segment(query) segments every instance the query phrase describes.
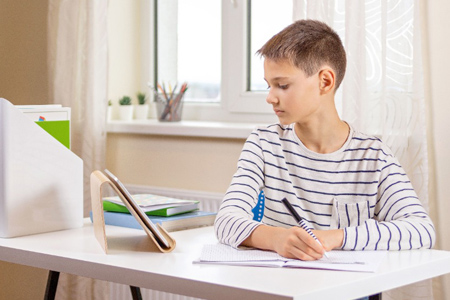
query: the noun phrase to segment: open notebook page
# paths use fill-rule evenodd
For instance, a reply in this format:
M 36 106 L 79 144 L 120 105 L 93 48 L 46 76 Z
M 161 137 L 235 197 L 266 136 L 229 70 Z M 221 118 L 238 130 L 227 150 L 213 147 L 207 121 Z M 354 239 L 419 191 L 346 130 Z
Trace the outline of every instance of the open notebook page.
M 272 251 L 266 251 L 254 249 L 235 249 L 227 245 L 219 244 L 212 244 L 208 245 L 204 245 L 200 258 L 196 263 L 209 263 L 235 265 L 258 266 L 286 267 L 297 268 L 311 268 L 350 271 L 371 272 L 375 272 L 385 256 L 387 251 L 346 251 L 334 250 L 328 253 L 328 258 L 324 257 L 316 261 L 304 261 L 285 258 Z

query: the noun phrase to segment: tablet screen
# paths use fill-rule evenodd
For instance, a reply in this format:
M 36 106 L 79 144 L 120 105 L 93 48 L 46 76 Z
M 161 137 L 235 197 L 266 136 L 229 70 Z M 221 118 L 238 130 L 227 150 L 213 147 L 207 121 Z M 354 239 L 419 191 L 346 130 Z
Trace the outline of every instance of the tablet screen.
M 153 234 L 158 243 L 166 248 L 170 247 L 168 242 L 155 225 L 147 216 L 145 213 L 133 199 L 131 195 L 125 187 L 117 177 L 108 170 L 106 168 L 104 171 L 106 176 L 110 179 L 113 183 L 123 195 L 125 197 L 132 209 L 130 209 L 130 213 L 133 213 L 133 209 L 137 216 Z

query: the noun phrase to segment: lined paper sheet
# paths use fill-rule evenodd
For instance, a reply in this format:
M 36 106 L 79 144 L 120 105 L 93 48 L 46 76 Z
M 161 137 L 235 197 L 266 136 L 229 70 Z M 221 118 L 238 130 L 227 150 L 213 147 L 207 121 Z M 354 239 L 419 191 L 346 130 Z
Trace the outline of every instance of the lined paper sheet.
M 264 267 L 279 267 L 323 269 L 349 271 L 368 272 L 375 272 L 378 267 L 381 263 L 387 252 L 385 251 L 345 251 L 335 250 L 328 252 L 328 258 L 324 257 L 316 261 L 304 261 L 286 258 L 281 256 L 274 252 L 254 249 L 235 249 L 230 246 L 222 244 L 211 244 L 209 245 L 204 245 L 200 258 L 196 263 L 224 264 L 231 265 L 259 266 Z

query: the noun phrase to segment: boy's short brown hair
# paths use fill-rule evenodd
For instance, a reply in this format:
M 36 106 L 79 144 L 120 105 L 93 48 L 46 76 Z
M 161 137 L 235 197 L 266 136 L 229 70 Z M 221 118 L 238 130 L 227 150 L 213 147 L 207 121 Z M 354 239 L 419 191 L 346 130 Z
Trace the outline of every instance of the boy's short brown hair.
M 265 44 L 257 53 L 266 58 L 277 61 L 286 59 L 295 66 L 303 71 L 307 76 L 311 76 L 317 72 L 323 65 L 327 64 L 335 71 L 336 75 L 335 90 L 337 90 L 343 80 L 346 68 L 346 55 L 340 38 L 336 32 L 325 23 L 315 20 L 299 20 L 290 25 L 274 36 L 268 41 Z

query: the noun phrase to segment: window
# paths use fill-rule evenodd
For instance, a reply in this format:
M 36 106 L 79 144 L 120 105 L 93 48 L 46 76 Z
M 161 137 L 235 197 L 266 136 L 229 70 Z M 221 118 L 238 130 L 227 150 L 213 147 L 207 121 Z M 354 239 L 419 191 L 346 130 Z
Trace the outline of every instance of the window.
M 249 1 L 249 8 L 247 34 L 249 44 L 247 48 L 247 55 L 249 63 L 247 63 L 248 68 L 247 72 L 249 80 L 248 82 L 247 91 L 263 91 L 267 89 L 267 84 L 263 78 L 263 60 L 255 55 L 256 51 L 275 34 L 277 33 L 287 26 L 292 23 L 292 0 L 279 0 L 275 1 L 271 0 L 257 0 L 255 1 Z
M 402 120 L 413 120 L 412 107 L 421 91 L 420 56 L 420 29 L 417 16 L 417 2 L 410 0 L 401 0 L 392 2 L 364 1 L 352 3 L 342 0 L 327 2 L 316 1 L 266 0 L 206 0 L 206 4 L 199 4 L 201 0 L 149 0 L 144 2 L 148 5 L 142 19 L 148 26 L 144 25 L 144 36 L 152 39 L 142 53 L 149 53 L 142 59 L 147 68 L 143 71 L 149 83 L 154 83 L 157 77 L 153 70 L 175 74 L 169 81 L 186 80 L 192 83 L 195 79 L 182 79 L 180 74 L 193 75 L 175 68 L 186 59 L 178 55 L 163 67 L 160 60 L 157 69 L 154 63 L 154 55 L 158 58 L 176 48 L 155 50 L 153 34 L 156 30 L 154 17 L 160 17 L 165 13 L 169 15 L 167 26 L 175 26 L 190 32 L 196 30 L 186 30 L 190 23 L 184 20 L 191 19 L 213 18 L 215 25 L 211 26 L 209 34 L 200 41 L 209 43 L 207 47 L 216 47 L 214 52 L 219 55 L 220 65 L 203 62 L 202 67 L 214 66 L 215 72 L 201 71 L 214 79 L 214 92 L 205 97 L 192 96 L 193 100 L 184 107 L 184 119 L 192 120 L 264 123 L 276 122 L 277 118 L 266 103 L 266 86 L 263 80 L 262 60 L 254 54 L 268 38 L 295 19 L 313 18 L 325 21 L 334 28 L 341 37 L 347 52 L 348 63 L 345 78 L 335 97 L 338 110 L 343 118 L 350 122 L 358 121 L 366 132 L 378 135 L 381 129 L 395 127 L 385 122 L 387 112 L 399 111 L 406 112 Z M 181 5 L 186 2 L 195 7 L 192 13 L 178 15 Z M 165 32 L 167 40 L 172 35 L 173 41 L 177 41 L 177 30 L 171 30 L 167 27 Z M 154 5 L 164 3 L 168 8 L 157 14 Z M 221 37 L 220 41 L 212 38 L 211 29 L 218 33 L 213 38 Z M 194 63 L 185 68 L 188 70 L 201 65 Z M 390 121 L 403 124 L 399 117 Z M 207 11 L 202 11 L 198 7 L 208 7 Z M 146 20 L 146 16 L 151 16 L 150 20 Z M 197 57 L 196 62 L 203 59 Z M 180 41 L 180 48 L 184 44 Z M 406 106 L 400 105 L 404 101 Z
M 188 81 L 190 87 L 186 95 L 184 110 L 185 119 L 199 120 L 266 123 L 276 121 L 270 106 L 265 102 L 267 86 L 263 79 L 262 60 L 254 54 L 268 38 L 290 23 L 292 19 L 292 0 L 266 0 L 262 1 L 240 0 L 154 0 L 151 11 L 156 13 L 148 24 L 150 41 L 148 64 L 151 70 L 149 84 L 153 86 L 159 81 L 173 86 L 178 82 Z M 276 20 L 271 16 L 271 22 L 264 21 L 273 9 L 277 9 Z
M 189 82 L 189 88 L 184 98 L 185 102 L 199 102 L 216 103 L 220 102 L 221 58 L 221 5 L 220 0 L 171 0 L 171 1 L 157 1 L 156 50 L 156 81 L 165 83 L 167 88 L 175 88 L 178 83 Z

